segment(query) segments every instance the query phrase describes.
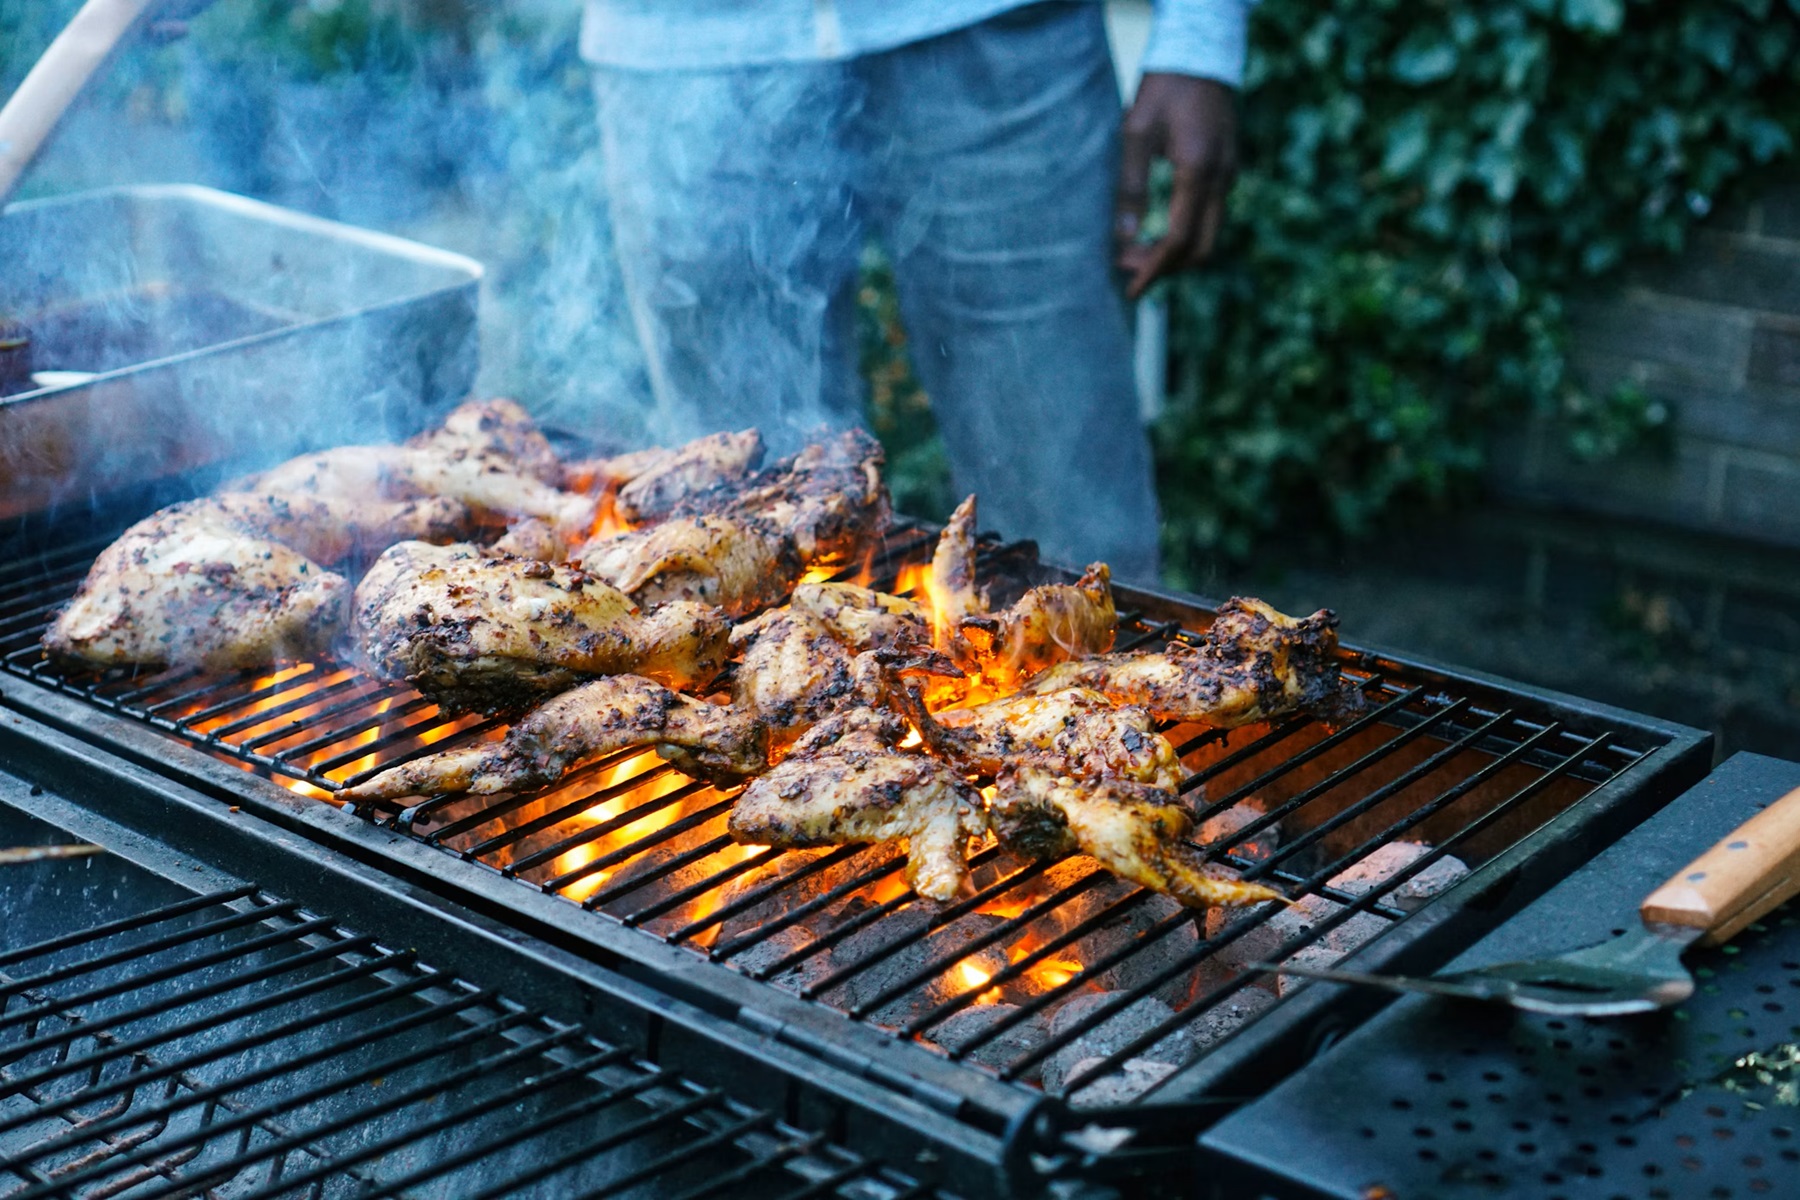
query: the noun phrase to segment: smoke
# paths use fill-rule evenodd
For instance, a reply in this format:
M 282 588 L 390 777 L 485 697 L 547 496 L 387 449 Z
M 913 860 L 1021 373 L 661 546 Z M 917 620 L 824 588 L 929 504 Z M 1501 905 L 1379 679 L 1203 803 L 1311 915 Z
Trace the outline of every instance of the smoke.
M 15 199 L 65 196 L 89 189 L 156 182 L 196 183 L 467 255 L 483 263 L 478 393 L 515 395 L 547 423 L 604 447 L 642 444 L 655 424 L 646 372 L 626 311 L 602 183 L 600 141 L 588 71 L 576 54 L 579 5 L 563 0 L 519 0 L 490 7 L 452 0 L 218 1 L 173 41 L 143 35 L 124 48 L 44 150 Z M 40 329 L 38 366 L 100 371 L 225 337 L 243 336 L 443 285 L 444 272 L 340 252 L 289 230 L 284 277 L 232 278 L 234 259 L 267 264 L 270 250 L 253 230 L 196 229 L 101 204 L 74 218 L 0 232 L 0 307 Z M 76 435 L 107 445 L 108 468 L 73 485 L 63 501 L 133 479 L 154 446 L 177 459 L 203 457 L 209 440 L 264 446 L 263 460 L 305 441 L 370 441 L 406 432 L 409 396 L 469 373 L 472 357 L 457 358 L 455 316 L 429 308 L 354 322 L 298 352 L 226 355 L 182 375 L 180 405 L 198 428 L 105 430 L 103 412 L 76 424 Z M 0 3 L 0 86 L 9 92 L 77 3 Z M 0 470 L 51 472 L 74 457 L 26 421 L 0 420 Z M 171 297 L 193 279 L 219 281 L 219 295 Z M 85 324 L 65 338 L 75 308 Z M 443 358 L 435 376 L 423 356 Z

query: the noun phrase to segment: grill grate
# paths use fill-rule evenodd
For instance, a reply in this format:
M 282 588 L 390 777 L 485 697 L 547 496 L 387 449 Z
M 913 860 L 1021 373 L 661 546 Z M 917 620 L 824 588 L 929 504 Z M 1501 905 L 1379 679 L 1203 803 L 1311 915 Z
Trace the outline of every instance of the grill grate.
M 546 791 L 503 797 L 434 797 L 406 810 L 366 814 L 412 837 L 514 880 L 895 1033 L 924 1039 L 1011 1082 L 1034 1085 L 1049 1066 L 1065 1076 L 1071 1053 L 1102 1060 L 1083 1081 L 1090 1087 L 1172 1033 L 1198 1038 L 1224 1014 L 1264 1003 L 1266 979 L 1221 964 L 1304 953 L 1333 959 L 1407 915 L 1398 893 L 1449 854 L 1478 867 L 1657 748 L 1645 731 L 1576 727 L 1511 694 L 1452 683 L 1374 656 L 1346 655 L 1345 670 L 1372 702 L 1363 717 L 1335 729 L 1304 718 L 1231 732 L 1182 726 L 1168 731 L 1189 773 L 1183 785 L 1204 820 L 1231 820 L 1202 850 L 1209 860 L 1311 899 L 1311 924 L 1284 926 L 1275 907 L 1201 918 L 1095 869 L 1019 861 L 991 846 L 975 855 L 977 894 L 942 907 L 919 902 L 901 880 L 902 859 L 884 847 L 784 853 L 735 845 L 723 828 L 732 797 L 681 776 L 650 752 L 629 752 L 587 765 Z M 471 716 L 445 722 L 423 697 L 330 662 L 219 677 L 192 672 L 64 674 L 39 660 L 39 634 L 105 540 L 23 561 L 0 574 L 0 661 L 8 671 L 161 729 L 307 795 L 327 800 L 344 784 L 434 750 L 501 735 L 500 723 Z M 1191 625 L 1122 613 L 1120 648 L 1197 640 L 1207 615 L 1195 610 Z M 1360 888 L 1331 882 L 1399 839 L 1429 844 L 1431 852 Z M 930 530 L 901 529 L 876 564 L 876 583 L 893 587 L 898 568 L 930 554 Z M 1020 586 L 1029 560 L 1020 549 L 984 542 L 983 575 Z M 1090 997 L 1078 1017 L 1057 1016 L 1074 997 Z
M 351 931 L 247 886 L 181 901 L 23 947 L 0 947 L 0 1178 L 16 1184 L 11 1197 L 229 1195 L 239 1200 L 294 1196 L 510 1195 L 851 1196 L 864 1200 L 925 1196 L 925 1190 L 808 1133 L 593 1037 Z

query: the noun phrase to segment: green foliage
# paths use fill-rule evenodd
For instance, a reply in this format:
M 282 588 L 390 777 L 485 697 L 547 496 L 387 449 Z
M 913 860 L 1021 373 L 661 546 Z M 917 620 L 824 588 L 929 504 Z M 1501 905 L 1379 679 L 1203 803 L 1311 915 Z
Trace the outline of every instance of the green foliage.
M 1576 453 L 1598 459 L 1668 427 L 1669 414 L 1634 388 L 1599 398 L 1582 393 L 1568 371 L 1565 297 L 1643 253 L 1678 250 L 1696 219 L 1739 189 L 1752 169 L 1791 153 L 1800 125 L 1800 0 L 1504 0 L 1494 4 L 1422 5 L 1394 0 L 1263 0 L 1252 26 L 1252 62 L 1243 105 L 1244 168 L 1217 263 L 1170 287 L 1179 384 L 1158 438 L 1168 546 L 1174 566 L 1212 555 L 1242 556 L 1270 529 L 1323 527 L 1352 536 L 1375 528 L 1398 505 L 1451 500 L 1472 488 L 1495 430 L 1537 413 L 1561 419 Z

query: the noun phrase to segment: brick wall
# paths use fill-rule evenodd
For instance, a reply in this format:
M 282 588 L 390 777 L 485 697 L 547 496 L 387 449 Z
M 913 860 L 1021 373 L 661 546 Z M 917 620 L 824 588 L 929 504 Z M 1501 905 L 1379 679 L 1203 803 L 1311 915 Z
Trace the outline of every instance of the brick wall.
M 1634 271 L 1617 289 L 1576 306 L 1573 356 L 1577 371 L 1596 392 L 1633 379 L 1651 395 L 1669 401 L 1676 413 L 1674 446 L 1667 455 L 1637 454 L 1599 465 L 1574 461 L 1560 448 L 1555 431 L 1534 425 L 1497 454 L 1493 482 L 1501 494 L 1540 504 L 1651 520 L 1800 547 L 1800 176 L 1798 172 L 1765 191 L 1758 203 L 1715 216 L 1677 259 Z

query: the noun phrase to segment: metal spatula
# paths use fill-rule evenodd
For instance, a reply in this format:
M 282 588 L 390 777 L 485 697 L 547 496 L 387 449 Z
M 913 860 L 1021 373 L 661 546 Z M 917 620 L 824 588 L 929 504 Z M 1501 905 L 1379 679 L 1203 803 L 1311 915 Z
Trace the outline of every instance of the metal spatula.
M 1497 1002 L 1534 1012 L 1586 1016 L 1623 1015 L 1679 1004 L 1694 992 L 1695 983 L 1680 957 L 1690 945 L 1719 945 L 1800 891 L 1800 789 L 1794 789 L 1749 819 L 1647 897 L 1640 906 L 1641 928 L 1593 946 L 1542 959 L 1507 963 L 1431 977 L 1408 977 L 1262 963 L 1256 968 L 1328 981 Z

